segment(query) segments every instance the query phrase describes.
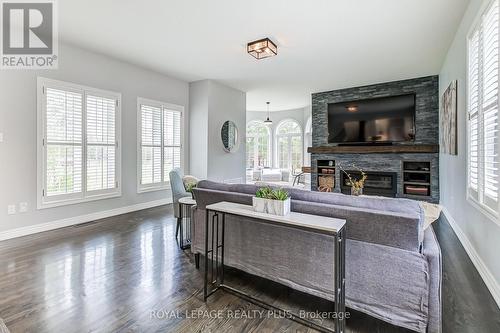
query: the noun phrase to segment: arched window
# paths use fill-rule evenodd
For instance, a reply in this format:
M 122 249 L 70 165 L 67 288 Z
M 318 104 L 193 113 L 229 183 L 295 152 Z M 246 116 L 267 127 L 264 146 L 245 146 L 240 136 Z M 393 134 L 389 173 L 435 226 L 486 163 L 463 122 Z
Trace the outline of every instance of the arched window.
M 302 133 L 300 125 L 295 120 L 285 120 L 279 124 L 276 131 L 277 159 L 279 168 L 286 169 L 293 171 L 301 168 L 303 163 L 303 148 Z
M 267 167 L 271 167 L 271 151 L 270 147 L 271 141 L 271 134 L 269 128 L 261 122 L 257 121 L 252 121 L 247 124 L 246 135 L 246 146 L 247 162 L 246 164 L 247 168 Z

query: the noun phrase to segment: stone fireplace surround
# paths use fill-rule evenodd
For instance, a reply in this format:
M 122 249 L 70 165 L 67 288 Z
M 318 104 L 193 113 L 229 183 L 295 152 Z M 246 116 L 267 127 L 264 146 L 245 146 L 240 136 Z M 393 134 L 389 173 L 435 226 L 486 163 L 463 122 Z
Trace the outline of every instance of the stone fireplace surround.
M 415 143 L 405 147 L 426 145 L 437 147 L 439 143 L 439 95 L 438 76 L 425 77 L 352 88 L 316 93 L 312 94 L 312 147 L 310 148 L 312 173 L 311 178 L 311 190 L 318 190 L 317 185 L 318 180 L 317 167 L 317 160 L 334 160 L 336 165 L 341 164 L 347 171 L 354 164 L 365 171 L 375 172 L 379 171 L 397 173 L 397 188 L 396 197 L 407 197 L 435 202 L 439 202 L 439 153 L 436 149 L 422 150 L 422 152 L 404 152 L 370 153 L 366 152 L 366 146 L 352 146 L 352 149 L 345 149 L 341 152 L 329 153 L 327 148 L 336 146 L 328 143 L 328 104 L 373 98 L 415 93 L 416 97 L 416 117 L 415 121 L 416 133 Z M 420 198 L 404 194 L 403 175 L 403 161 L 425 161 L 430 162 L 430 196 Z M 336 167 L 335 174 L 335 192 L 341 192 L 340 170 Z

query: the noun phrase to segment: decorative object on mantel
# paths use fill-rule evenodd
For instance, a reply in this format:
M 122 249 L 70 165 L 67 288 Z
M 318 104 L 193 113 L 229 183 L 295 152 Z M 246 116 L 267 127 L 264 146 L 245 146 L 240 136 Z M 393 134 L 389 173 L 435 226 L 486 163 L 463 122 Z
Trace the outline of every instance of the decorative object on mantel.
M 266 213 L 274 215 L 285 216 L 289 214 L 291 206 L 290 204 L 291 202 L 289 194 L 286 190 L 282 189 L 278 189 L 274 190 L 269 187 L 262 187 L 257 190 L 256 195 L 252 199 L 252 204 L 255 212 Z
M 457 155 L 458 146 L 457 145 L 458 140 L 457 135 L 457 80 L 453 80 L 442 96 L 441 125 L 441 151 L 446 154 Z
M 257 59 L 262 59 L 273 56 L 277 55 L 277 45 L 268 38 L 258 40 L 254 41 L 247 44 L 247 52 L 252 56 Z
M 264 122 L 265 125 L 270 125 L 272 124 L 272 120 L 270 120 L 270 113 L 269 106 L 270 102 L 266 102 L 267 106 L 267 118 Z
M 349 182 L 348 183 L 350 187 L 351 185 L 351 195 L 356 196 L 362 195 L 365 182 L 367 178 L 367 174 L 364 171 L 352 164 L 352 167 L 359 171 L 361 174 L 361 179 L 357 179 L 353 177 L 348 173 L 346 172 L 340 163 L 338 165 L 340 169 L 348 178 Z

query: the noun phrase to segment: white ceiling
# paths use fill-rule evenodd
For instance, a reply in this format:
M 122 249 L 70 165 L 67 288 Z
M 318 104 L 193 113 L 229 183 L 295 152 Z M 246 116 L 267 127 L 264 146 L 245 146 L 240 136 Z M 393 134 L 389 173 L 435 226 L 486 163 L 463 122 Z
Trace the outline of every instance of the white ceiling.
M 252 110 L 265 110 L 265 101 L 271 101 L 271 110 L 282 110 L 302 107 L 310 104 L 310 93 L 373 83 L 437 74 L 469 0 L 221 0 L 65 0 L 59 2 L 59 35 L 63 41 L 188 81 L 214 79 L 247 92 L 247 109 Z M 278 44 L 278 56 L 262 60 L 255 60 L 246 53 L 246 42 L 268 36 Z

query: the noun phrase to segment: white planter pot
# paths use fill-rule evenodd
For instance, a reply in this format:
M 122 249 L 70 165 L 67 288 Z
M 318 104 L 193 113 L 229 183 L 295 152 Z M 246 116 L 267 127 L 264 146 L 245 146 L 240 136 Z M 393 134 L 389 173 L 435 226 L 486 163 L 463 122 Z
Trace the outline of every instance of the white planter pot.
M 267 199 L 255 197 L 252 198 L 252 203 L 254 211 L 262 213 L 266 213 L 268 212 L 267 208 L 268 204 L 266 203 L 270 200 Z
M 291 209 L 291 201 L 289 197 L 288 199 L 284 200 L 269 200 L 268 205 L 268 213 L 271 214 L 281 216 L 285 216 L 289 214 Z
M 274 215 L 285 216 L 289 214 L 291 209 L 291 202 L 290 198 L 284 201 L 280 200 L 274 200 L 254 197 L 253 196 L 252 201 L 254 211 L 258 212 L 271 214 Z

